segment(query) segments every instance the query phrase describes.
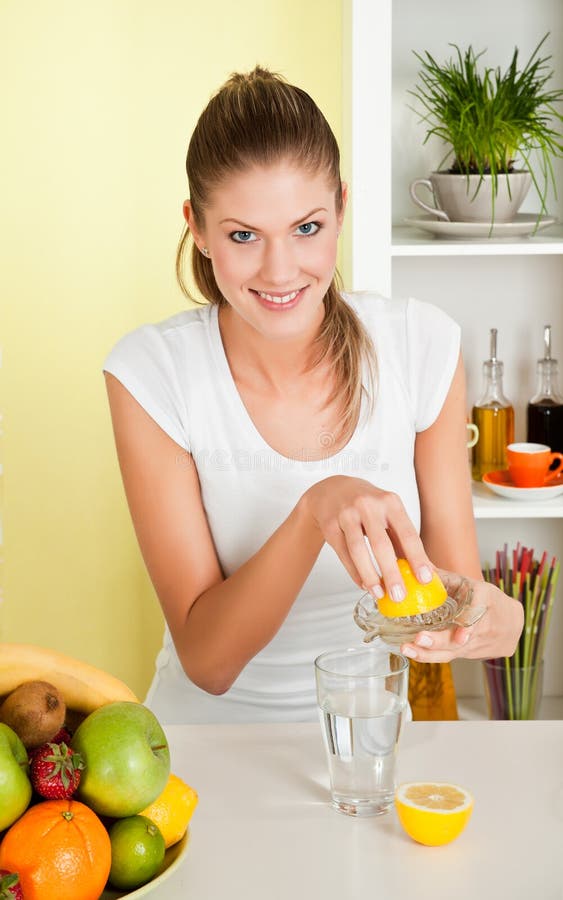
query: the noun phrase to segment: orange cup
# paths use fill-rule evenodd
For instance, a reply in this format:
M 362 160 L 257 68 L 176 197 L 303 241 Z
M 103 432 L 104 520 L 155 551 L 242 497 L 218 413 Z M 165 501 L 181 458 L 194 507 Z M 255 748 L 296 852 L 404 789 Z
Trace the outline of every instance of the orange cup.
M 526 442 L 508 444 L 507 449 L 508 468 L 512 482 L 515 486 L 525 488 L 540 487 L 548 484 L 561 475 L 563 462 L 563 454 L 554 452 L 546 445 Z M 556 459 L 559 465 L 554 470 L 550 468 Z

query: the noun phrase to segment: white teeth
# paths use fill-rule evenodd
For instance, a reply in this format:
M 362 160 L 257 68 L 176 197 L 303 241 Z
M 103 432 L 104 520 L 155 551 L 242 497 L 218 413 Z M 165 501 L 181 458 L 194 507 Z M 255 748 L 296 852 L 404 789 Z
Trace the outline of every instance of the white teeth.
M 261 291 L 257 291 L 260 297 L 270 302 L 280 304 L 284 304 L 289 302 L 293 300 L 298 294 L 300 290 L 297 290 L 285 295 L 278 297 L 273 296 L 267 293 Z

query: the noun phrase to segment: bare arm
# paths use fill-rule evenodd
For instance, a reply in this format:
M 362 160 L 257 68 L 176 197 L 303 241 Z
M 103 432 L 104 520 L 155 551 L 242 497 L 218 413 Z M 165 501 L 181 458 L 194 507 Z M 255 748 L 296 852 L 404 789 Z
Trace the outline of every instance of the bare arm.
M 150 417 L 117 379 L 106 373 L 106 381 L 116 444 L 126 495 L 141 551 L 185 671 L 193 681 L 211 693 L 221 693 L 229 687 L 244 666 L 277 632 L 311 569 L 323 543 L 322 535 L 300 507 L 296 507 L 260 551 L 225 581 L 222 574 L 201 500 L 199 481 L 193 460 Z
M 413 643 L 402 648 L 406 655 L 427 662 L 445 662 L 457 656 L 473 658 L 495 657 L 513 654 L 524 621 L 521 605 L 493 586 L 483 582 L 476 536 L 471 495 L 471 482 L 467 460 L 465 419 L 466 401 L 464 368 L 460 357 L 448 396 L 435 423 L 416 437 L 415 464 L 421 504 L 421 534 L 424 545 L 436 566 L 477 580 L 474 585 L 475 605 L 487 606 L 487 614 L 472 628 L 461 628 L 440 632 L 422 632 Z
M 439 567 L 478 579 L 482 577 L 472 504 L 471 485 L 466 446 L 466 393 L 464 367 L 460 356 L 450 389 L 438 418 L 427 430 L 418 434 L 415 447 L 415 466 L 421 506 L 421 535 L 423 543 L 431 559 Z

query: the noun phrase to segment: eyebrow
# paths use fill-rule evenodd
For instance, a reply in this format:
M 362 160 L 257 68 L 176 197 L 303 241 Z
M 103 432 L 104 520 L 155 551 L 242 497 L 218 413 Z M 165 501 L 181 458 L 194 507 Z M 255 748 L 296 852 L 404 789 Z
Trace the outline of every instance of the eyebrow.
M 300 224 L 307 221 L 318 212 L 327 212 L 326 208 L 320 207 L 310 211 L 302 216 L 290 225 L 291 228 L 297 227 Z M 261 230 L 247 223 L 231 218 L 227 218 L 220 221 L 219 224 L 223 224 L 227 222 L 231 222 L 240 226 L 245 230 L 252 231 L 258 231 Z

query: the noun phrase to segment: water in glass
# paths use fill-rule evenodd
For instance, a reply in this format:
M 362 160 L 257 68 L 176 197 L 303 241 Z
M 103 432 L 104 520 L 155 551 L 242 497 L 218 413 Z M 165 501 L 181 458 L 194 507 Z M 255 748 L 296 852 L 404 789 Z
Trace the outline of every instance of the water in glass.
M 368 688 L 354 692 L 333 693 L 326 697 L 320 711 L 321 723 L 328 760 L 331 785 L 332 803 L 336 808 L 353 815 L 372 815 L 386 812 L 392 805 L 395 787 L 395 765 L 398 741 L 407 703 L 396 694 L 383 690 L 383 684 L 374 684 Z

